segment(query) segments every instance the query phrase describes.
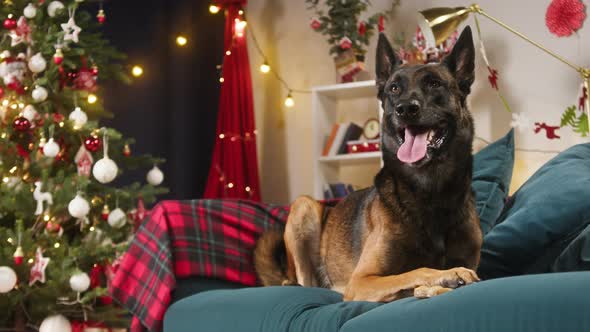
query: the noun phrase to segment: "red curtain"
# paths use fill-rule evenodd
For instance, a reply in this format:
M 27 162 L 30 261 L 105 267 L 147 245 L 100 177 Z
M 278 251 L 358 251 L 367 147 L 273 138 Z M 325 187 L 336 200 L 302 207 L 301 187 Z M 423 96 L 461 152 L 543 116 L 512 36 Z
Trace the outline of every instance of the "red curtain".
M 223 82 L 221 88 L 215 144 L 212 161 L 205 191 L 204 198 L 245 198 L 260 201 L 260 197 L 256 142 L 256 136 L 250 67 L 247 49 L 245 26 L 242 22 L 243 16 L 238 13 L 247 2 L 243 0 L 224 0 L 216 3 L 226 11 L 224 59 L 222 73 Z

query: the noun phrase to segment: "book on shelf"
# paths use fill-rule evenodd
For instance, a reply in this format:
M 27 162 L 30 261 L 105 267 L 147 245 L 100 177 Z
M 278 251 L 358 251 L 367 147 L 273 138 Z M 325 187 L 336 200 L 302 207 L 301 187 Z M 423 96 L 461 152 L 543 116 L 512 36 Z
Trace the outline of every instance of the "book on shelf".
M 329 136 L 326 141 L 326 143 L 324 146 L 323 153 L 322 151 L 322 156 L 328 156 L 330 151 L 330 149 L 333 143 L 337 133 L 340 125 L 338 124 L 334 124 L 332 128 L 332 130 Z
M 338 182 L 338 183 L 324 184 L 324 199 L 340 199 L 345 197 L 349 194 L 355 191 L 355 190 L 352 184 L 347 184 Z
M 346 154 L 348 150 L 346 142 L 353 140 L 358 140 L 362 134 L 363 129 L 359 126 L 351 122 L 347 123 L 342 123 L 334 125 L 322 152 L 322 156 L 334 156 L 340 154 Z
M 358 140 L 361 136 L 363 131 L 362 127 L 359 126 L 353 123 L 349 123 L 349 124 L 343 137 L 340 143 L 339 150 L 338 148 L 337 154 L 344 154 L 348 153 L 347 142 L 353 140 Z

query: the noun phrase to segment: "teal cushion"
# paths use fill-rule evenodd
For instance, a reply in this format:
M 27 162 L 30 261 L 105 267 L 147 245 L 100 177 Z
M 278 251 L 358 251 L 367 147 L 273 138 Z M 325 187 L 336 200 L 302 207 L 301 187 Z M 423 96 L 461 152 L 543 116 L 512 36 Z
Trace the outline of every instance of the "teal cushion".
M 487 234 L 494 225 L 504 206 L 504 203 L 508 194 L 513 170 L 514 160 L 514 134 L 511 129 L 506 136 L 489 145 L 474 155 L 474 162 L 472 186 L 475 196 L 477 212 L 480 218 L 480 224 L 483 234 Z
M 590 298 L 587 291 L 590 287 L 590 272 L 573 272 L 523 276 L 491 280 L 470 285 L 430 299 L 422 300 L 410 298 L 385 304 L 347 322 L 340 331 L 345 332 L 389 332 L 394 331 L 429 332 L 433 331 L 446 332 L 498 332 L 526 331 L 535 332 L 576 331 L 590 331 L 590 316 L 587 310 L 590 306 Z
M 202 331 L 231 332 L 240 331 L 338 331 L 342 325 L 351 319 L 381 305 L 380 303 L 360 302 L 342 302 L 342 295 L 327 289 L 317 288 L 291 287 L 265 287 L 261 288 L 249 288 L 237 290 L 221 290 L 204 292 L 184 299 L 175 303 L 167 310 L 164 320 L 164 332 Z
M 590 226 L 587 226 L 575 239 L 571 241 L 563 251 L 559 255 L 552 264 L 551 268 L 551 272 L 571 271 L 590 270 Z
M 590 211 L 588 204 L 590 197 L 590 144 L 580 144 L 561 153 L 538 170 L 511 198 L 508 206 L 498 219 L 498 224 L 485 236 L 481 254 L 480 266 L 478 271 L 481 277 L 489 278 L 548 271 L 557 256 L 590 222 Z

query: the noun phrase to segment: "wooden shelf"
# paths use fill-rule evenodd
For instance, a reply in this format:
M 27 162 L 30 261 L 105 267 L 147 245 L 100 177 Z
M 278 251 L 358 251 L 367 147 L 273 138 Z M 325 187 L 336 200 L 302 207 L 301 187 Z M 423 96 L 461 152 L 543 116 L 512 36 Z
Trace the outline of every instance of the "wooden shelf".
M 373 162 L 377 162 L 381 160 L 381 154 L 380 150 L 375 152 L 353 153 L 349 154 L 345 154 L 333 156 L 326 156 L 318 158 L 319 163 L 337 163 L 341 165 L 351 165 L 367 163 Z
M 325 96 L 337 99 L 345 99 L 368 98 L 376 98 L 377 94 L 376 82 L 373 80 L 369 81 L 365 81 L 346 83 L 331 85 L 316 87 L 312 89 L 312 92 Z
M 381 152 L 356 153 L 322 157 L 325 141 L 335 123 L 343 123 L 349 120 L 362 126 L 361 118 L 370 117 L 380 117 L 381 110 L 380 103 L 377 99 L 377 90 L 375 80 L 312 87 L 313 146 L 314 180 L 314 189 L 313 196 L 317 199 L 323 199 L 325 186 L 330 183 L 346 182 L 360 186 L 372 184 L 373 173 L 381 164 Z

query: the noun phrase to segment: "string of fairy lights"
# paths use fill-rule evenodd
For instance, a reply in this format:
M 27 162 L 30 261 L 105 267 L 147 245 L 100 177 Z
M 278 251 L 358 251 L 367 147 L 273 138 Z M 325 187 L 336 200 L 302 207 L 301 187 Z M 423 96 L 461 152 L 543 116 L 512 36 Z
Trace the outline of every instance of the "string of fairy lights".
M 287 95 L 284 101 L 285 106 L 290 108 L 295 105 L 293 94 L 297 93 L 302 94 L 307 94 L 312 92 L 304 89 L 294 89 L 283 77 L 283 76 L 271 67 L 267 56 L 264 52 L 250 24 L 244 19 L 245 14 L 243 10 L 239 10 L 239 14 L 243 19 L 236 19 L 234 28 L 236 36 L 240 38 L 245 36 L 245 30 L 246 26 L 250 26 L 248 35 L 251 39 L 254 47 L 262 61 L 259 69 L 262 74 L 272 74 L 284 88 L 287 92 Z M 220 7 L 214 4 L 210 4 L 209 9 L 211 14 L 217 14 L 221 11 Z M 217 68 L 221 74 L 223 65 L 218 65 Z M 231 50 L 227 50 L 224 55 L 231 56 Z M 223 75 L 218 78 L 220 83 L 224 82 Z M 178 37 L 177 39 L 177 45 L 178 43 Z
M 287 92 L 284 104 L 286 107 L 291 108 L 295 106 L 294 94 L 308 94 L 312 92 L 304 89 L 298 89 L 294 88 L 285 80 L 283 76 L 271 67 L 267 56 L 264 52 L 252 28 L 250 23 L 247 22 L 245 18 L 235 20 L 235 31 L 236 37 L 242 38 L 246 35 L 245 30 L 247 26 L 250 26 L 248 35 L 251 38 L 254 48 L 262 60 L 259 70 L 262 74 L 272 74 L 279 82 Z M 186 47 L 189 43 L 189 38 L 182 34 L 176 35 L 175 42 L 178 47 Z M 139 78 L 144 74 L 144 68 L 139 64 L 132 66 L 131 71 L 132 76 Z M 212 3 L 209 7 L 209 12 L 212 14 L 217 14 L 222 11 L 220 7 Z M 219 73 L 219 83 L 223 84 L 225 80 L 221 73 L 222 73 L 223 65 L 221 64 L 216 66 Z M 225 50 L 225 56 L 231 56 L 231 50 Z M 244 17 L 245 15 L 244 10 L 239 11 L 240 16 Z

